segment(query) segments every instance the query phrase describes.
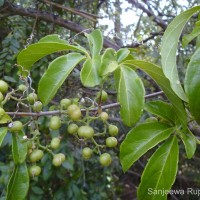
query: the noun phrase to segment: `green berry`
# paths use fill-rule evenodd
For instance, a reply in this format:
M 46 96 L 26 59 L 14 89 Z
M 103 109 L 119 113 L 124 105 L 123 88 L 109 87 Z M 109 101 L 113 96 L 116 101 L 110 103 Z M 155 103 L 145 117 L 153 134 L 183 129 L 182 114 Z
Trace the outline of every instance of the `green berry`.
M 112 159 L 110 155 L 111 154 L 105 153 L 104 153 L 100 156 L 99 160 L 101 165 L 106 167 L 110 165 L 112 161 Z
M 33 150 L 31 154 L 30 153 L 29 158 L 30 162 L 34 163 L 40 160 L 41 160 L 44 155 L 43 151 L 38 149 L 34 150 Z
M 60 117 L 56 116 L 52 116 L 54 117 L 51 117 L 49 126 L 50 128 L 50 129 L 54 130 L 58 130 L 61 126 L 61 121 Z
M 18 86 L 18 89 L 22 92 L 23 92 L 28 88 L 23 84 L 22 84 Z
M 5 110 L 2 108 L 0 108 L 0 119 L 2 119 L 5 113 Z
M 60 105 L 63 110 L 66 110 L 68 107 L 69 106 L 71 105 L 71 100 L 66 98 L 64 100 L 63 98 L 60 102 Z
M 8 90 L 8 85 L 5 81 L 1 80 L 0 81 L 0 92 L 2 93 L 6 93 Z
M 27 101 L 31 104 L 33 105 L 38 99 L 37 94 L 33 93 L 30 93 L 27 97 Z
M 112 147 L 110 148 L 115 147 L 116 147 L 118 143 L 117 139 L 114 137 L 108 137 L 106 140 L 106 146 L 108 147 Z
M 35 166 L 31 166 L 29 169 L 29 173 L 31 177 L 35 177 L 40 175 L 41 172 L 41 168 L 38 166 L 34 165 Z
M 85 125 L 87 126 L 80 126 L 78 130 L 78 134 L 81 138 L 82 137 L 89 139 L 93 137 L 94 135 L 94 129 L 92 127 Z
M 56 137 L 52 139 L 50 145 L 51 148 L 54 149 L 58 149 L 60 145 L 60 139 L 57 137 Z
M 43 106 L 42 102 L 38 101 L 36 101 L 33 106 L 33 110 L 36 112 L 40 112 L 42 110 L 42 106 Z
M 82 157 L 87 160 L 91 158 L 93 152 L 92 149 L 88 148 L 90 147 L 85 147 L 84 149 L 83 147 L 82 153 Z
M 69 125 L 67 129 L 68 133 L 73 134 L 77 133 L 78 129 L 78 125 L 73 123 Z
M 107 121 L 109 117 L 107 113 L 108 112 L 102 112 L 100 115 L 101 120 L 106 121 Z
M 117 136 L 119 131 L 118 127 L 114 125 L 109 125 L 108 130 L 109 134 L 112 136 Z
M 15 121 L 10 123 L 9 123 L 8 127 L 11 132 L 18 132 L 22 130 L 23 126 L 23 124 L 19 121 Z

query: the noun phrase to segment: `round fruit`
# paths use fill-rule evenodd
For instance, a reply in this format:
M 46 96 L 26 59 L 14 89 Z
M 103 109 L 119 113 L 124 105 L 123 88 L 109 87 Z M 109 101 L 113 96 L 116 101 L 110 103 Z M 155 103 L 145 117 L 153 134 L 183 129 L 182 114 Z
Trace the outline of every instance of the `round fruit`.
M 112 136 L 117 136 L 119 131 L 118 127 L 114 125 L 109 125 L 108 130 L 109 134 Z
M 41 160 L 44 155 L 43 151 L 38 149 L 34 150 L 33 150 L 31 154 L 30 153 L 29 158 L 30 162 L 34 163 L 40 160 Z
M 55 130 L 59 129 L 61 126 L 61 120 L 58 116 L 55 116 L 51 117 L 49 127 L 51 128 L 49 129 Z
M 33 93 L 30 93 L 27 97 L 27 99 L 30 104 L 34 104 L 38 99 L 37 94 Z
M 18 132 L 22 130 L 23 126 L 23 124 L 19 121 L 15 121 L 8 124 L 8 126 L 9 130 L 12 132 Z
M 108 97 L 107 91 L 106 93 L 103 89 L 102 92 L 98 92 L 97 95 L 98 100 L 100 97 L 101 94 L 101 101 L 104 102 L 107 100 L 107 95 Z
M 81 137 L 87 138 L 88 139 L 93 137 L 94 133 L 94 129 L 92 127 L 88 126 L 83 126 L 79 127 L 78 131 L 78 135 Z
M 50 145 L 50 146 L 52 149 L 56 149 L 59 148 L 60 144 L 60 139 L 57 137 L 56 137 L 52 139 Z
M 65 155 L 61 153 L 54 155 L 52 162 L 53 165 L 57 167 L 60 166 L 62 166 L 60 165 L 64 162 L 65 158 Z
M 5 110 L 2 108 L 0 108 L 0 119 L 2 119 L 5 113 Z
M 67 129 L 68 133 L 73 134 L 77 133 L 78 129 L 78 125 L 73 123 L 74 124 L 70 124 Z
M 5 81 L 1 80 L 0 81 L 0 92 L 2 93 L 6 93 L 8 90 L 8 85 Z
M 33 106 L 33 110 L 36 112 L 40 112 L 42 110 L 42 106 L 43 106 L 42 102 L 38 101 L 36 101 Z
M 116 147 L 118 143 L 117 139 L 114 137 L 108 137 L 106 140 L 106 146 L 109 147 Z
M 107 153 L 103 153 L 100 157 L 99 160 L 101 165 L 104 166 L 109 166 L 111 164 L 112 160 L 111 156 L 109 156 L 111 155 Z
M 66 98 L 64 100 L 63 98 L 60 102 L 61 107 L 64 111 L 65 110 L 67 109 L 70 104 L 71 106 L 71 100 Z
M 71 115 L 71 113 L 72 113 L 76 110 L 81 109 L 75 104 L 71 104 L 73 105 L 68 106 L 67 110 L 69 115 Z
M 23 92 L 28 88 L 23 84 L 22 84 L 18 86 L 18 89 Z
M 85 147 L 84 149 L 83 147 L 82 153 L 82 157 L 87 160 L 91 158 L 93 152 L 92 149 L 88 148 L 90 147 Z
M 41 172 L 41 168 L 38 166 L 34 165 L 35 166 L 31 166 L 29 169 L 29 173 L 31 177 L 33 177 L 38 176 Z
M 1 91 L 0 93 L 0 104 L 4 99 L 4 97 Z
M 103 121 L 107 121 L 109 116 L 108 115 L 106 112 L 102 112 L 100 115 L 100 117 Z
M 78 110 L 74 110 L 71 114 L 69 114 L 70 119 L 74 121 L 77 121 L 81 118 L 82 114 L 80 109 L 76 109 Z

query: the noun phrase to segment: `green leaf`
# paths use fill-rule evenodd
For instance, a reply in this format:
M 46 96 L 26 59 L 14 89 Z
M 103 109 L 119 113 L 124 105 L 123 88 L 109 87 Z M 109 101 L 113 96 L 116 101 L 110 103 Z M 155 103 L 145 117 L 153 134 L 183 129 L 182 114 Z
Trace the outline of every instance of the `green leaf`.
M 122 48 L 124 49 L 119 49 L 116 54 L 117 60 L 118 63 L 122 62 L 126 57 L 127 59 L 127 57 L 130 53 L 130 51 L 126 48 Z
M 125 66 L 121 66 L 120 71 L 120 77 L 118 85 L 118 97 L 120 104 L 120 114 L 123 121 L 125 125 L 130 126 L 134 125 L 140 118 L 141 115 L 143 111 L 144 102 L 144 98 L 145 92 L 143 84 L 141 80 L 138 76 L 136 72 L 130 68 L 124 65 Z
M 3 127 L 1 128 L 0 129 L 0 147 L 7 133 L 7 128 Z
M 181 133 L 181 138 L 183 142 L 185 147 L 186 153 L 188 159 L 192 158 L 195 153 L 197 145 L 196 139 L 194 135 L 192 134 L 190 130 L 189 129 L 187 133 Z
M 14 133 L 12 135 L 12 151 L 13 159 L 15 164 L 20 164 L 24 162 L 26 158 L 28 149 L 27 148 L 27 142 L 23 140 L 24 132 L 20 131 L 22 132 Z
M 168 26 L 163 36 L 161 47 L 161 56 L 162 68 L 165 75 L 169 80 L 171 86 L 173 90 L 182 100 L 187 101 L 187 98 L 183 90 L 180 82 L 176 65 L 176 53 L 180 36 L 183 29 L 188 20 L 190 19 L 193 14 L 200 10 L 200 6 L 197 6 L 187 10 L 176 17 L 174 19 Z
M 1 119 L 0 120 L 0 124 L 4 124 L 9 122 L 12 121 L 12 120 L 9 115 L 5 113 Z
M 200 84 L 200 48 L 198 48 L 195 52 L 191 58 L 186 71 L 185 80 L 184 87 L 185 85 L 185 90 L 189 100 L 189 106 L 191 114 L 195 117 L 196 121 L 200 124 Z
M 122 143 L 120 147 L 120 159 L 122 166 L 124 172 L 128 170 L 133 164 L 136 161 L 144 154 L 150 149 L 152 148 L 162 141 L 168 138 L 175 128 L 173 128 L 166 124 L 163 124 L 159 122 L 150 122 L 152 123 L 147 123 L 141 124 L 132 129 L 127 135 L 125 139 Z
M 100 30 L 96 29 L 97 30 L 91 31 L 93 32 L 89 34 L 85 34 L 89 42 L 90 48 L 91 53 L 93 57 L 94 57 L 100 54 L 100 52 L 103 46 L 103 39 L 102 34 Z
M 26 164 L 25 162 L 19 165 L 16 165 L 9 181 L 7 188 L 7 193 L 6 200 L 24 200 L 28 192 L 29 186 L 29 176 Z
M 191 33 L 187 35 L 183 36 L 182 43 L 183 48 L 187 46 L 191 41 L 199 35 L 200 35 L 200 21 L 197 21 L 195 24 L 195 26 Z
M 100 84 L 101 80 L 101 78 L 98 74 L 98 70 L 101 64 L 101 60 L 100 56 L 95 56 L 97 57 L 89 58 L 87 59 L 83 65 L 82 69 L 81 70 L 81 82 L 82 82 L 84 86 L 89 87 L 93 87 Z
M 50 101 L 54 96 L 59 88 L 63 83 L 68 76 L 77 64 L 82 61 L 85 57 L 78 53 L 69 53 L 69 54 L 56 58 L 55 60 L 50 63 L 48 68 L 42 77 L 39 83 L 38 92 L 40 99 L 44 105 L 48 104 Z
M 179 120 L 181 124 L 185 127 L 187 127 L 187 115 L 182 101 L 181 100 L 174 92 L 171 88 L 169 81 L 165 76 L 163 73 L 162 69 L 160 67 L 149 62 L 137 60 L 130 60 L 132 61 L 127 61 L 123 63 L 126 64 L 132 67 L 137 67 L 144 71 L 146 73 L 158 84 L 165 94 L 172 104 Z
M 54 42 L 52 43 L 57 43 L 69 45 L 69 43 L 65 40 L 59 38 L 61 37 L 57 34 L 51 34 L 53 35 L 48 35 L 42 38 L 37 42 L 40 43 L 49 43 Z
M 86 50 L 79 46 L 75 46 L 67 44 L 55 42 L 43 42 L 43 40 L 41 39 L 42 42 L 39 42 L 35 44 L 29 46 L 25 49 L 20 52 L 17 58 L 17 63 L 23 67 L 23 69 L 28 70 L 30 70 L 32 65 L 39 60 L 44 57 L 50 54 L 60 51 L 72 50 L 79 51 L 87 55 L 88 54 Z M 48 39 L 44 38 L 44 41 Z M 55 41 L 57 41 L 56 39 Z
M 115 51 L 113 49 L 110 48 L 106 49 L 106 50 L 102 56 L 101 62 L 101 66 L 99 72 L 100 76 L 105 76 L 114 71 L 118 68 L 118 64 L 116 58 L 117 60 L 115 53 Z
M 144 109 L 149 112 L 162 118 L 170 122 L 175 123 L 177 117 L 172 105 L 168 103 L 158 100 L 157 101 L 153 101 L 149 102 L 146 103 Z
M 177 139 L 175 136 L 170 138 L 163 144 L 162 144 L 152 156 L 149 160 L 142 175 L 141 182 L 138 189 L 137 194 L 138 200 L 167 200 L 167 194 L 165 193 L 164 192 L 170 190 L 175 180 L 176 175 L 178 166 L 178 152 L 179 154 L 178 143 Z M 164 191 L 162 192 L 164 193 L 158 192 L 159 191 Z

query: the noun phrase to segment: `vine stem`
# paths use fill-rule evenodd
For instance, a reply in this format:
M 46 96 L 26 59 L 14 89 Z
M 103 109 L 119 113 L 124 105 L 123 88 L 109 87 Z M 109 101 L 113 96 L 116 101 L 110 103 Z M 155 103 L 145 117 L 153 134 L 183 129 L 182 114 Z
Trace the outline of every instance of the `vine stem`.
M 13 116 L 11 115 L 22 116 L 35 116 L 40 117 L 40 116 L 57 115 L 66 114 L 66 111 L 58 110 L 53 110 L 55 111 L 51 111 L 37 112 L 39 113 L 35 112 L 6 112 L 7 114 Z M 112 103 L 107 105 L 101 106 L 102 111 L 104 109 L 106 109 L 115 107 L 119 107 L 120 105 L 120 103 Z M 163 90 L 158 92 L 146 95 L 145 98 L 146 99 L 161 95 L 162 94 L 164 94 Z M 90 111 L 97 111 L 98 109 L 98 107 L 94 107 L 96 108 L 91 108 Z M 81 111 L 85 112 L 86 111 L 85 109 L 81 109 Z

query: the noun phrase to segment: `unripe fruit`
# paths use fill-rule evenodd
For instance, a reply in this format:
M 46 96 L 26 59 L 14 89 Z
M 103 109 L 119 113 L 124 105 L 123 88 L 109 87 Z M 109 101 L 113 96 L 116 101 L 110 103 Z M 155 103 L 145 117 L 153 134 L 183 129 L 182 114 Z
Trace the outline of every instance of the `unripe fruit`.
M 109 116 L 108 115 L 106 112 L 102 112 L 100 115 L 100 117 L 103 121 L 107 121 Z
M 38 101 L 36 101 L 33 106 L 33 110 L 36 112 L 40 112 L 42 110 L 42 106 L 43 106 L 42 102 Z
M 29 173 L 31 177 L 34 177 L 38 176 L 41 172 L 41 168 L 38 166 L 34 165 L 35 166 L 31 166 L 29 169 Z
M 83 126 L 79 127 L 78 131 L 78 135 L 81 137 L 83 137 L 89 139 L 93 137 L 94 135 L 94 129 L 92 127 L 85 125 L 87 126 Z
M 69 106 L 68 105 L 67 112 L 68 110 L 68 114 L 71 120 L 76 121 L 80 119 L 82 115 L 82 114 L 80 109 L 77 105 L 73 104 Z
M 112 147 L 110 148 L 115 147 L 116 147 L 118 143 L 117 139 L 114 137 L 108 137 L 106 140 L 106 146 L 108 147 Z
M 60 105 L 63 110 L 66 110 L 67 109 L 70 104 L 71 106 L 71 100 L 66 98 L 64 99 L 63 99 L 60 101 Z
M 0 93 L 0 104 L 4 99 L 4 97 L 1 91 Z
M 51 117 L 49 127 L 51 128 L 49 129 L 55 130 L 59 129 L 61 126 L 61 120 L 58 116 L 55 116 Z
M 8 126 L 9 130 L 12 132 L 18 132 L 22 130 L 23 126 L 23 124 L 19 121 L 15 121 L 8 124 Z
M 103 153 L 100 157 L 99 160 L 101 165 L 104 166 L 109 166 L 111 164 L 112 160 L 111 156 L 109 156 L 111 155 L 107 153 Z
M 20 84 L 18 87 L 18 89 L 22 92 L 24 92 L 27 88 L 24 84 Z
M 87 160 L 91 158 L 93 152 L 92 149 L 88 148 L 90 147 L 85 147 L 84 149 L 83 147 L 82 153 L 82 157 Z
M 73 104 L 69 106 L 68 105 L 67 111 L 69 115 L 73 112 L 78 109 L 80 109 L 77 105 Z
M 62 166 L 60 165 L 64 162 L 65 158 L 65 155 L 61 153 L 54 155 L 52 162 L 53 165 L 57 167 L 60 166 Z
M 0 92 L 2 93 L 6 93 L 8 90 L 8 85 L 5 81 L 1 80 L 0 81 Z
M 0 108 L 0 119 L 2 119 L 5 113 L 5 110 L 2 108 Z
M 33 150 L 31 154 L 30 153 L 29 158 L 30 162 L 34 163 L 40 160 L 41 160 L 44 155 L 43 151 L 38 149 L 34 150 Z
M 73 123 L 74 124 L 70 124 L 67 129 L 68 133 L 73 134 L 77 133 L 78 129 L 78 125 Z
M 112 136 L 117 136 L 119 131 L 118 127 L 114 125 L 109 125 L 108 130 L 109 134 Z
M 50 145 L 50 146 L 52 149 L 56 149 L 59 148 L 60 144 L 60 139 L 57 137 L 56 137 L 52 139 Z
M 107 95 L 108 97 L 107 91 L 106 93 L 103 89 L 102 91 L 102 95 L 99 91 L 97 94 L 97 98 L 99 99 L 101 94 L 101 101 L 104 102 L 107 100 Z
M 81 118 L 82 114 L 80 109 L 76 109 L 78 110 L 74 110 L 69 116 L 71 120 L 76 121 L 77 121 Z
M 31 93 L 27 96 L 27 100 L 30 104 L 34 104 L 38 99 L 37 94 L 33 93 Z

